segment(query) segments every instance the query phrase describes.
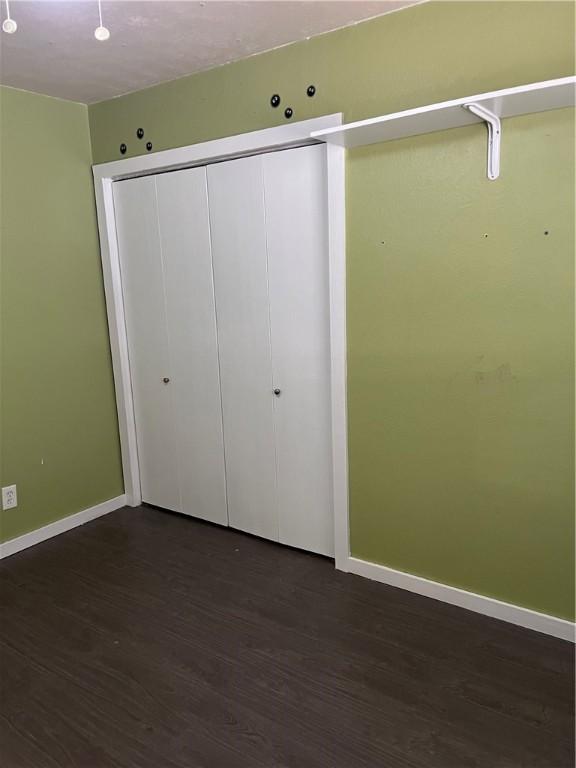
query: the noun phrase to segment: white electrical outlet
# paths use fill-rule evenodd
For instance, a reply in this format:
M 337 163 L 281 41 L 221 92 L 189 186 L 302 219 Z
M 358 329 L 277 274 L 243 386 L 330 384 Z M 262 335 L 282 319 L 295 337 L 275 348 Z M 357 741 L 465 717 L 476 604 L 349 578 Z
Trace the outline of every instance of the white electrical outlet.
M 10 485 L 2 488 L 2 509 L 6 510 L 17 507 L 17 485 Z

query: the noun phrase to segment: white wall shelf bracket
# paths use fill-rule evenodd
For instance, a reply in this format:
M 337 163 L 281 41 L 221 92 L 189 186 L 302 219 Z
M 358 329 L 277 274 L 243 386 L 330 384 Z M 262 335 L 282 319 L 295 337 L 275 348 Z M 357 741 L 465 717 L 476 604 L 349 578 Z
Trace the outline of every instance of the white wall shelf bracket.
M 392 113 L 312 132 L 312 139 L 347 148 L 352 148 L 413 137 L 450 129 L 477 125 L 479 120 L 485 121 L 488 131 L 488 163 L 487 176 L 490 181 L 499 177 L 501 130 L 501 121 L 518 116 L 574 107 L 576 103 L 576 76 L 569 76 L 469 96 Z
M 484 121 L 486 125 L 488 132 L 487 165 L 487 178 L 493 181 L 499 177 L 500 169 L 501 127 L 501 120 L 495 113 L 488 109 L 477 103 L 465 103 L 463 107 Z

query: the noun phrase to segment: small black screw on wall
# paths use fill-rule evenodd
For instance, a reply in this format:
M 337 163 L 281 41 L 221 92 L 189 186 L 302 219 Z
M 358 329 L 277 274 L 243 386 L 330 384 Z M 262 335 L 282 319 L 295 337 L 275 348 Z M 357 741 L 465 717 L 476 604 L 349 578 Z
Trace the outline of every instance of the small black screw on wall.
M 280 105 L 281 101 L 280 95 L 276 94 L 273 94 L 270 100 L 270 103 L 273 108 L 277 108 Z
M 120 150 L 121 154 L 125 154 L 127 150 L 127 145 L 124 143 L 123 142 L 120 146 Z
M 151 151 L 153 147 L 152 142 L 147 142 L 146 147 L 147 151 Z
M 142 139 L 144 136 L 144 129 L 142 128 L 138 128 L 136 134 L 138 139 Z
M 306 92 L 308 97 L 313 98 L 316 92 L 316 89 L 314 85 L 309 85 Z
M 288 119 L 290 119 L 293 115 L 293 111 L 291 107 L 287 107 L 284 112 L 285 117 Z

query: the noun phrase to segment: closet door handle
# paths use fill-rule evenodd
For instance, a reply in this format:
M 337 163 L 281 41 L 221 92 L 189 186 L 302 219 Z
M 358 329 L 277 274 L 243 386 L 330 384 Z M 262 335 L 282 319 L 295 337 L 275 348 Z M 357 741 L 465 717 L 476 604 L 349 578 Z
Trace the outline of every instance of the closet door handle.
M 168 377 L 164 377 L 162 380 L 164 384 L 168 384 L 170 382 L 170 378 Z
M 281 395 L 281 390 L 277 388 L 273 390 L 275 396 L 277 396 L 277 397 Z

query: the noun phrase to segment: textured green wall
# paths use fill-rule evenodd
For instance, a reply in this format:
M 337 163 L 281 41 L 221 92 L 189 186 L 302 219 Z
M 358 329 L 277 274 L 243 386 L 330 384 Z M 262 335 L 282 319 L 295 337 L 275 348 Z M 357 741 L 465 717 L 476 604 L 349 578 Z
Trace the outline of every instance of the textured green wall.
M 569 109 L 507 121 L 503 130 L 502 177 L 495 183 L 485 179 L 485 135 L 483 129 L 455 131 L 449 139 L 434 135 L 354 151 L 348 176 L 349 406 L 351 471 L 352 551 L 360 557 L 567 618 L 573 607 L 574 537 L 573 467 L 574 273 L 574 121 Z
M 347 169 L 350 479 L 352 552 L 356 556 L 564 617 L 573 612 L 573 265 L 573 120 L 566 110 L 505 122 L 501 180 L 491 183 L 485 177 L 486 134 L 479 126 L 349 152 Z M 94 161 L 116 159 L 120 142 L 128 143 L 128 155 L 145 151 L 134 135 L 140 125 L 158 150 L 283 123 L 283 106 L 293 106 L 295 120 L 340 111 L 350 120 L 468 94 L 572 74 L 574 57 L 574 8 L 570 2 L 486 3 L 429 3 L 348 29 L 90 107 Z M 272 110 L 268 99 L 274 91 L 282 94 L 282 110 Z M 318 86 L 314 100 L 304 94 L 309 82 Z
M 1 165 L 1 247 L 2 397 L 1 401 L 2 485 L 18 484 L 18 508 L 0 513 L 0 534 L 6 540 L 123 493 L 116 416 L 90 167 L 91 155 L 87 108 L 82 105 L 3 87 L 0 91 Z

